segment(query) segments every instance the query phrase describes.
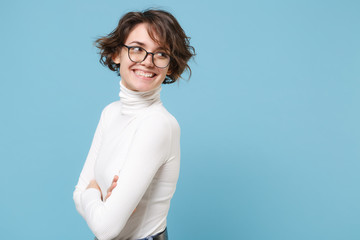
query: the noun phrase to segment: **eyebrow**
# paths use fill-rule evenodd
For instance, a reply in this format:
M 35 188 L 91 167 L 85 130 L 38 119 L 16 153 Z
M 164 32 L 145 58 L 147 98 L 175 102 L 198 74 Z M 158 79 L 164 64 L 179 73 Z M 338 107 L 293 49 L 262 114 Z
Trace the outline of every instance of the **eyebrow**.
M 134 43 L 137 44 L 141 46 L 145 46 L 145 44 L 141 42 L 137 41 L 133 41 L 128 44 L 130 44 Z
M 146 45 L 147 44 L 137 41 L 133 41 L 128 44 L 137 44 L 141 46 L 141 47 L 145 47 Z M 157 47 L 159 48 L 155 49 L 155 51 L 162 50 L 167 51 L 165 50 L 168 50 L 163 47 Z

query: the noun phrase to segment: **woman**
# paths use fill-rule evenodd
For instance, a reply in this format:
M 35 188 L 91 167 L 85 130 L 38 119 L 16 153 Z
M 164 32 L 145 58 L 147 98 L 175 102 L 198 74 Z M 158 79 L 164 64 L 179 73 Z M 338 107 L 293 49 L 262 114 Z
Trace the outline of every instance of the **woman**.
M 92 231 L 99 240 L 114 239 L 167 239 L 166 221 L 171 199 L 175 191 L 179 173 L 180 155 L 180 129 L 176 120 L 163 106 L 160 99 L 161 84 L 176 82 L 186 68 L 191 71 L 187 63 L 190 58 L 195 55 L 194 48 L 189 45 L 189 39 L 177 21 L 170 13 L 160 10 L 148 10 L 143 12 L 129 12 L 121 18 L 116 29 L 107 36 L 98 39 L 96 43 L 101 55 L 100 62 L 113 71 L 118 71 L 121 77 L 120 86 L 120 100 L 109 104 L 103 111 L 88 155 L 73 195 L 77 210 L 84 218 Z

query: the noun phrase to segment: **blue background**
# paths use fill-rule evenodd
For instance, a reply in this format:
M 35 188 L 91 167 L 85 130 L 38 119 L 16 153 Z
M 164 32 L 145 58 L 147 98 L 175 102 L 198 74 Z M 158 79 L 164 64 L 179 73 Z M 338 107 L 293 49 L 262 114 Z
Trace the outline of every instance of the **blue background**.
M 173 1 L 36 1 L 14 1 L 0 2 L 0 47 L 1 167 L 0 230 L 2 239 L 92 239 L 92 234 L 74 207 L 72 193 L 88 151 L 102 109 L 109 103 L 118 99 L 119 79 L 116 74 L 101 66 L 93 42 L 96 38 L 112 31 L 123 14 L 132 10 L 142 10 L 148 7 L 160 7 L 173 13 L 184 28 L 197 52 L 195 60 L 190 62 L 193 72 L 191 80 L 163 87 L 162 98 L 164 104 L 180 123 L 182 130 L 182 166 L 177 191 L 173 199 L 168 220 L 169 233 L 172 240 L 189 239 L 250 239 L 254 240 L 309 239 L 360 239 L 360 126 L 360 5 L 359 1 Z

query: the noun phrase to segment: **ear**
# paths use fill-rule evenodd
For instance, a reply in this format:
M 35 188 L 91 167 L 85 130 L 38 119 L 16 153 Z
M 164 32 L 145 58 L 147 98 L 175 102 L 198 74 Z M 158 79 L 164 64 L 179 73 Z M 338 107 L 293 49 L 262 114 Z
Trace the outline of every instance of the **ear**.
M 112 57 L 112 61 L 117 64 L 120 64 L 120 58 L 121 60 L 120 55 L 120 53 L 116 52 L 117 53 L 114 53 Z
M 171 75 L 172 73 L 172 71 L 170 69 L 168 70 L 166 75 Z

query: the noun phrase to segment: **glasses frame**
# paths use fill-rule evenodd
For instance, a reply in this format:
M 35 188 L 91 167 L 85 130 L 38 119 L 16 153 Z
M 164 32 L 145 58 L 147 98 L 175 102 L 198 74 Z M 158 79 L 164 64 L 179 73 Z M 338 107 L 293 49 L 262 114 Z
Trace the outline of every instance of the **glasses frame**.
M 164 68 L 168 67 L 171 61 L 171 56 L 167 54 L 169 56 L 169 60 L 168 64 L 164 67 L 160 67 L 155 64 L 154 57 L 155 54 L 159 52 L 152 53 L 154 52 L 149 52 L 145 49 L 141 47 L 137 46 L 128 46 L 124 44 L 122 44 L 122 46 L 127 48 L 128 50 L 128 56 L 131 61 L 136 63 L 140 63 L 144 61 L 150 53 L 152 56 L 152 62 L 154 65 L 155 66 L 159 68 Z M 139 48 L 145 51 L 146 53 L 146 54 L 143 59 L 144 60 L 139 61 L 135 61 L 131 59 L 130 54 L 130 49 L 134 49 L 132 48 Z

